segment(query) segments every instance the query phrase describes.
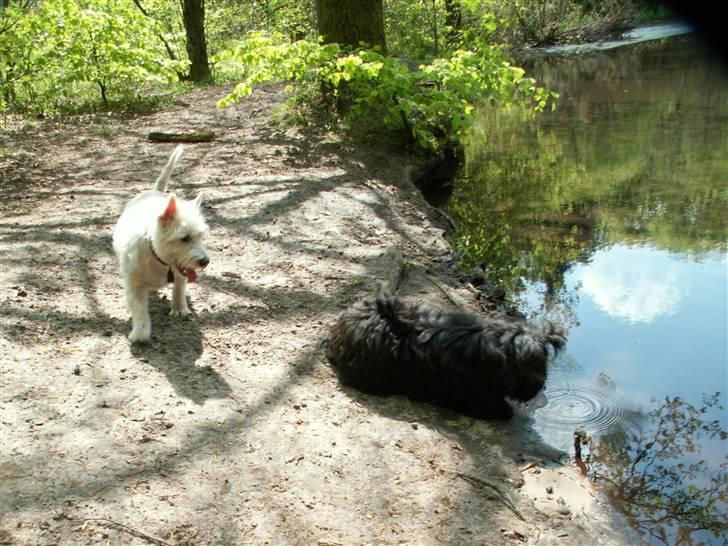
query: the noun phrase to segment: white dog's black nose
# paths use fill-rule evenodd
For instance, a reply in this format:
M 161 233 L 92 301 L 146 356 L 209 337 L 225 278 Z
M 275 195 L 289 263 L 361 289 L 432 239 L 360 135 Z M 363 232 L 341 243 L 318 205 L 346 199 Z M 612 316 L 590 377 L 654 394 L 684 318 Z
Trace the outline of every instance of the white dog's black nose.
M 209 258 L 205 256 L 199 260 L 199 263 L 200 267 L 204 268 L 205 267 L 209 264 Z

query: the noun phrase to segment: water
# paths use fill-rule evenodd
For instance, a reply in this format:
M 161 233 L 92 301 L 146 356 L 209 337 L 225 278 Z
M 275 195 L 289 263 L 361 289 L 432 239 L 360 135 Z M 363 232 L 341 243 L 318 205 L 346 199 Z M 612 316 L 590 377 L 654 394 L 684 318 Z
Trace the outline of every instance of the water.
M 679 36 L 693 32 L 692 26 L 682 22 L 673 22 L 671 23 L 664 23 L 641 27 L 626 33 L 619 39 L 586 44 L 577 44 L 557 45 L 540 49 L 539 54 L 554 55 L 585 53 L 601 50 L 610 49 L 640 42 L 668 38 L 674 36 Z
M 728 388 L 728 260 L 728 81 L 725 70 L 691 37 L 676 37 L 572 56 L 548 56 L 529 61 L 528 72 L 561 96 L 556 112 L 539 115 L 521 111 L 483 111 L 467 147 L 466 176 L 458 182 L 447 209 L 462 229 L 452 243 L 463 252 L 462 267 L 484 267 L 489 280 L 502 284 L 529 316 L 557 319 L 571 328 L 567 350 L 554 361 L 545 392 L 548 403 L 533 413 L 534 427 L 545 442 L 574 455 L 574 432 L 581 428 L 592 440 L 587 452 L 590 476 L 600 482 L 647 542 L 701 540 L 722 545 L 725 535 L 727 441 L 719 432 L 728 429 L 725 408 Z

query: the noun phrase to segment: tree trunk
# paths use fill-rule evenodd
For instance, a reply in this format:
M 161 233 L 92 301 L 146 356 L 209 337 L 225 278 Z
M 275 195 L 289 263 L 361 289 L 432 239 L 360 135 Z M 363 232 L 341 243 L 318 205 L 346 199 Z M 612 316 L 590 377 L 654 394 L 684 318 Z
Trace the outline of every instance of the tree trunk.
M 184 26 L 186 31 L 186 47 L 191 65 L 189 72 L 188 79 L 195 82 L 208 81 L 211 77 L 206 42 L 204 23 L 205 17 L 205 9 L 204 0 L 182 0 Z
M 386 44 L 384 28 L 383 0 L 318 0 L 317 5 L 319 34 L 323 35 L 325 43 L 338 43 L 343 46 L 359 47 L 361 41 L 370 46 L 379 46 L 384 54 L 386 54 Z

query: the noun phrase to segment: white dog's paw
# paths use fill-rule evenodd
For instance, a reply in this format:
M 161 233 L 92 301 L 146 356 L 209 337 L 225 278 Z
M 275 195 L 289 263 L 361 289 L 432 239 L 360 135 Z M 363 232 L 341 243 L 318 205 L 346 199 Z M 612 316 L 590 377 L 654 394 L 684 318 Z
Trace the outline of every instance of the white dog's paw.
M 182 309 L 172 309 L 169 314 L 173 317 L 186 317 L 192 314 L 192 312 L 186 307 Z
M 151 335 L 151 331 L 144 331 L 140 330 L 134 330 L 129 334 L 128 338 L 131 343 L 147 343 L 150 339 Z

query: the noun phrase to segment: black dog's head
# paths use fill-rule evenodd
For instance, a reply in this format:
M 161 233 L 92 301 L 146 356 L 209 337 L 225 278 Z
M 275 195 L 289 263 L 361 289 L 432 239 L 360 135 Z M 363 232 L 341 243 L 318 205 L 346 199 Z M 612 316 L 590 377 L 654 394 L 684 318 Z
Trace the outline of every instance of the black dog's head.
M 556 352 L 562 348 L 566 342 L 566 334 L 562 328 L 550 322 L 546 321 L 540 324 L 526 325 L 520 333 L 511 339 L 510 349 L 509 368 L 506 372 L 506 395 L 513 399 L 524 402 L 534 398 L 544 386 L 547 376 L 547 370 L 549 354 L 549 345 Z

